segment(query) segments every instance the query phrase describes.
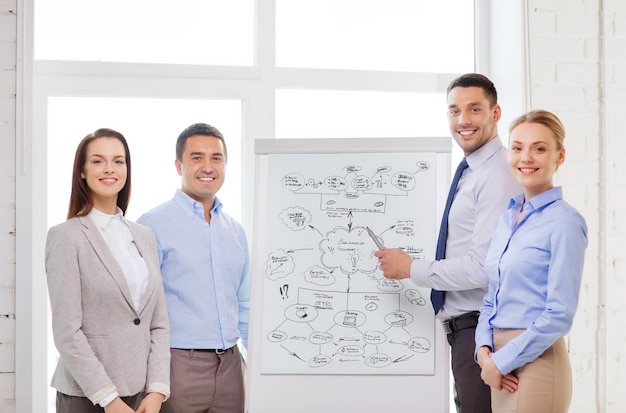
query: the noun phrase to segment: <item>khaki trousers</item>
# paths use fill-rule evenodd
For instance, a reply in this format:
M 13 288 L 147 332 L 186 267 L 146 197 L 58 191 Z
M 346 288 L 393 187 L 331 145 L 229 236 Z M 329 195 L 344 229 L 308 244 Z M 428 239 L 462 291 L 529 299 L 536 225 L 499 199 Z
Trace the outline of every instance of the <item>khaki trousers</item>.
M 567 413 L 572 397 L 572 382 L 571 367 L 564 340 L 562 336 L 537 359 L 511 372 L 520 379 L 517 391 L 511 394 L 504 390 L 499 391 L 492 388 L 491 392 L 493 413 Z M 525 330 L 507 329 L 495 329 L 494 334 L 494 345 L 496 351 Z

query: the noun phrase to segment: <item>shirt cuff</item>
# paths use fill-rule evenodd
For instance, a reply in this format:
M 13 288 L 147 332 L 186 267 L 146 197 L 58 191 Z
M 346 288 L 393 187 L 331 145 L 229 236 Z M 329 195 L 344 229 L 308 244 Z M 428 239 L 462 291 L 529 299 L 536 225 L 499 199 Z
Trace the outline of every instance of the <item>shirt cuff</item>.
M 116 398 L 120 395 L 119 394 L 117 391 L 113 391 L 115 392 L 111 393 L 108 395 L 98 403 L 102 408 L 103 408 L 110 403 Z
M 155 392 L 162 394 L 165 396 L 163 402 L 167 401 L 170 395 L 170 386 L 166 384 L 162 383 L 154 382 L 156 383 L 150 383 L 147 388 L 146 393 L 150 393 Z

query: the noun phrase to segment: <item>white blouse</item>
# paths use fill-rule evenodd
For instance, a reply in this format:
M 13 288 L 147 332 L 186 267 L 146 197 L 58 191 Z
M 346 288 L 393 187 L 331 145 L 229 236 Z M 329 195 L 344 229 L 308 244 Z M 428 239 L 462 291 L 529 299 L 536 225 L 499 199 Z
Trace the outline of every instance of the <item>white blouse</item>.
M 95 222 L 101 233 L 106 243 L 123 272 L 130 292 L 135 309 L 139 311 L 141 301 L 147 289 L 149 278 L 149 272 L 144 260 L 133 239 L 132 234 L 128 226 L 124 221 L 122 211 L 118 209 L 117 215 L 107 215 L 93 207 L 88 216 Z

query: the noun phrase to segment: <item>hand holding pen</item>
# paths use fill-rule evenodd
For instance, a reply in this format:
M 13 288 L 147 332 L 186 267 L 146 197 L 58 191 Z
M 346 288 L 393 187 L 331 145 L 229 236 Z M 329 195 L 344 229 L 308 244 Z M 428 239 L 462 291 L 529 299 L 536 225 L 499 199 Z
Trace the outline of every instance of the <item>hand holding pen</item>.
M 410 268 L 413 261 L 412 257 L 400 249 L 398 248 L 389 249 L 384 246 L 379 239 L 369 227 L 365 227 L 368 233 L 379 249 L 374 255 L 379 259 L 379 266 L 383 273 L 384 277 L 392 279 L 402 279 L 410 277 Z

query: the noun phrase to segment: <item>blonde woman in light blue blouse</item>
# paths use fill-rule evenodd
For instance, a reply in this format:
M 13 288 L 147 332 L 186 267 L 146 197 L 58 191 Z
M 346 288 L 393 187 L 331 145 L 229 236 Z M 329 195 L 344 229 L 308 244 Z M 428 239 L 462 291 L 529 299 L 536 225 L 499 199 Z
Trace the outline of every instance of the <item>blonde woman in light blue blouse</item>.
M 484 299 L 476 332 L 476 359 L 482 369 L 481 377 L 491 388 L 493 413 L 567 413 L 572 393 L 571 367 L 563 337 L 570 330 L 577 307 L 587 240 L 587 225 L 581 214 L 563 200 L 561 187 L 553 187 L 553 175 L 565 159 L 564 139 L 565 133 L 563 125 L 555 115 L 543 110 L 534 110 L 516 119 L 510 129 L 509 162 L 512 172 L 523 188 L 523 192 L 511 200 L 494 233 L 485 264 L 489 282 L 488 292 Z

